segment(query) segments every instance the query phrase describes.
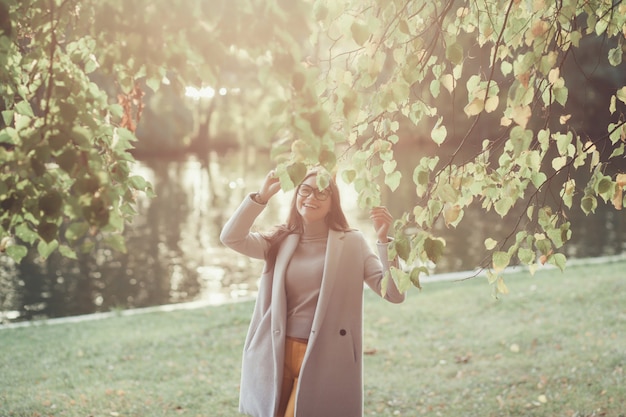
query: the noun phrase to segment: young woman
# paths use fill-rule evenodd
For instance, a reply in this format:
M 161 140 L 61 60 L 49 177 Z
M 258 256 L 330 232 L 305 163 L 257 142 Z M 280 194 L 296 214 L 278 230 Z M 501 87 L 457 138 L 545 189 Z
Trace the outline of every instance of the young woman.
M 296 190 L 286 224 L 277 227 L 275 231 L 266 235 L 249 231 L 270 198 L 281 189 L 278 180 L 270 170 L 259 192 L 246 197 L 222 231 L 221 240 L 225 245 L 245 255 L 265 260 L 259 291 L 244 347 L 241 381 L 239 412 L 256 417 L 361 417 L 363 412 L 362 353 L 362 318 L 363 282 L 381 296 L 381 282 L 391 263 L 387 258 L 388 231 L 393 219 L 385 207 L 371 210 L 371 218 L 378 237 L 378 257 L 371 249 L 361 233 L 349 227 L 341 207 L 338 189 L 333 179 L 324 191 L 316 185 L 316 172 L 310 172 Z M 393 281 L 389 279 L 385 299 L 397 303 L 404 301 L 404 294 L 399 292 Z

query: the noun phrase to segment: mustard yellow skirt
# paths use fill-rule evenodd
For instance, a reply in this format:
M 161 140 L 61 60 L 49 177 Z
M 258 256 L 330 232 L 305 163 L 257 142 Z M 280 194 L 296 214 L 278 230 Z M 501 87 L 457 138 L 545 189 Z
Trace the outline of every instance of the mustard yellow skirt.
M 294 417 L 296 395 L 300 371 L 306 350 L 308 340 L 295 338 L 287 337 L 285 341 L 285 352 L 282 387 L 279 407 L 277 417 Z

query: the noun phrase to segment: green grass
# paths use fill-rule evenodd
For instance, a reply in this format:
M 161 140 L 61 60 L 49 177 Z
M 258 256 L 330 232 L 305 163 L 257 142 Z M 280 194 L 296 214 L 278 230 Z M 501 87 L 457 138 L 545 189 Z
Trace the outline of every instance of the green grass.
M 367 290 L 365 313 L 365 416 L 626 416 L 626 382 L 623 371 L 626 364 L 626 261 L 603 265 L 569 266 L 564 274 L 554 270 L 540 271 L 532 278 L 527 272 L 505 276 L 510 293 L 495 301 L 483 277 L 461 282 L 428 283 L 422 292 L 412 291 L 403 305 L 385 303 Z M 237 416 L 240 355 L 252 305 L 248 302 L 193 310 L 125 316 L 71 324 L 39 325 L 0 331 L 0 417 L 68 416 L 75 417 Z

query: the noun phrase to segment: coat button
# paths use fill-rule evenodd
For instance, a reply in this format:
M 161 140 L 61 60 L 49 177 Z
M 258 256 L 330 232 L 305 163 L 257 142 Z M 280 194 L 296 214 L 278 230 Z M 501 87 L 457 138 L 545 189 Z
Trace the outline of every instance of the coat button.
M 347 333 L 345 329 L 341 329 L 339 333 L 340 333 L 341 336 L 345 336 Z

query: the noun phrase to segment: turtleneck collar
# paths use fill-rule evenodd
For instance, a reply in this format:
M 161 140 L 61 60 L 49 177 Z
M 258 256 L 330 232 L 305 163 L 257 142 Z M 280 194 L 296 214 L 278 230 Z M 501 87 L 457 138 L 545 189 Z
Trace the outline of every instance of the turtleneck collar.
M 329 230 L 329 228 L 324 219 L 322 219 L 311 223 L 304 224 L 304 231 L 302 235 L 302 239 L 311 240 L 316 239 L 327 238 Z

